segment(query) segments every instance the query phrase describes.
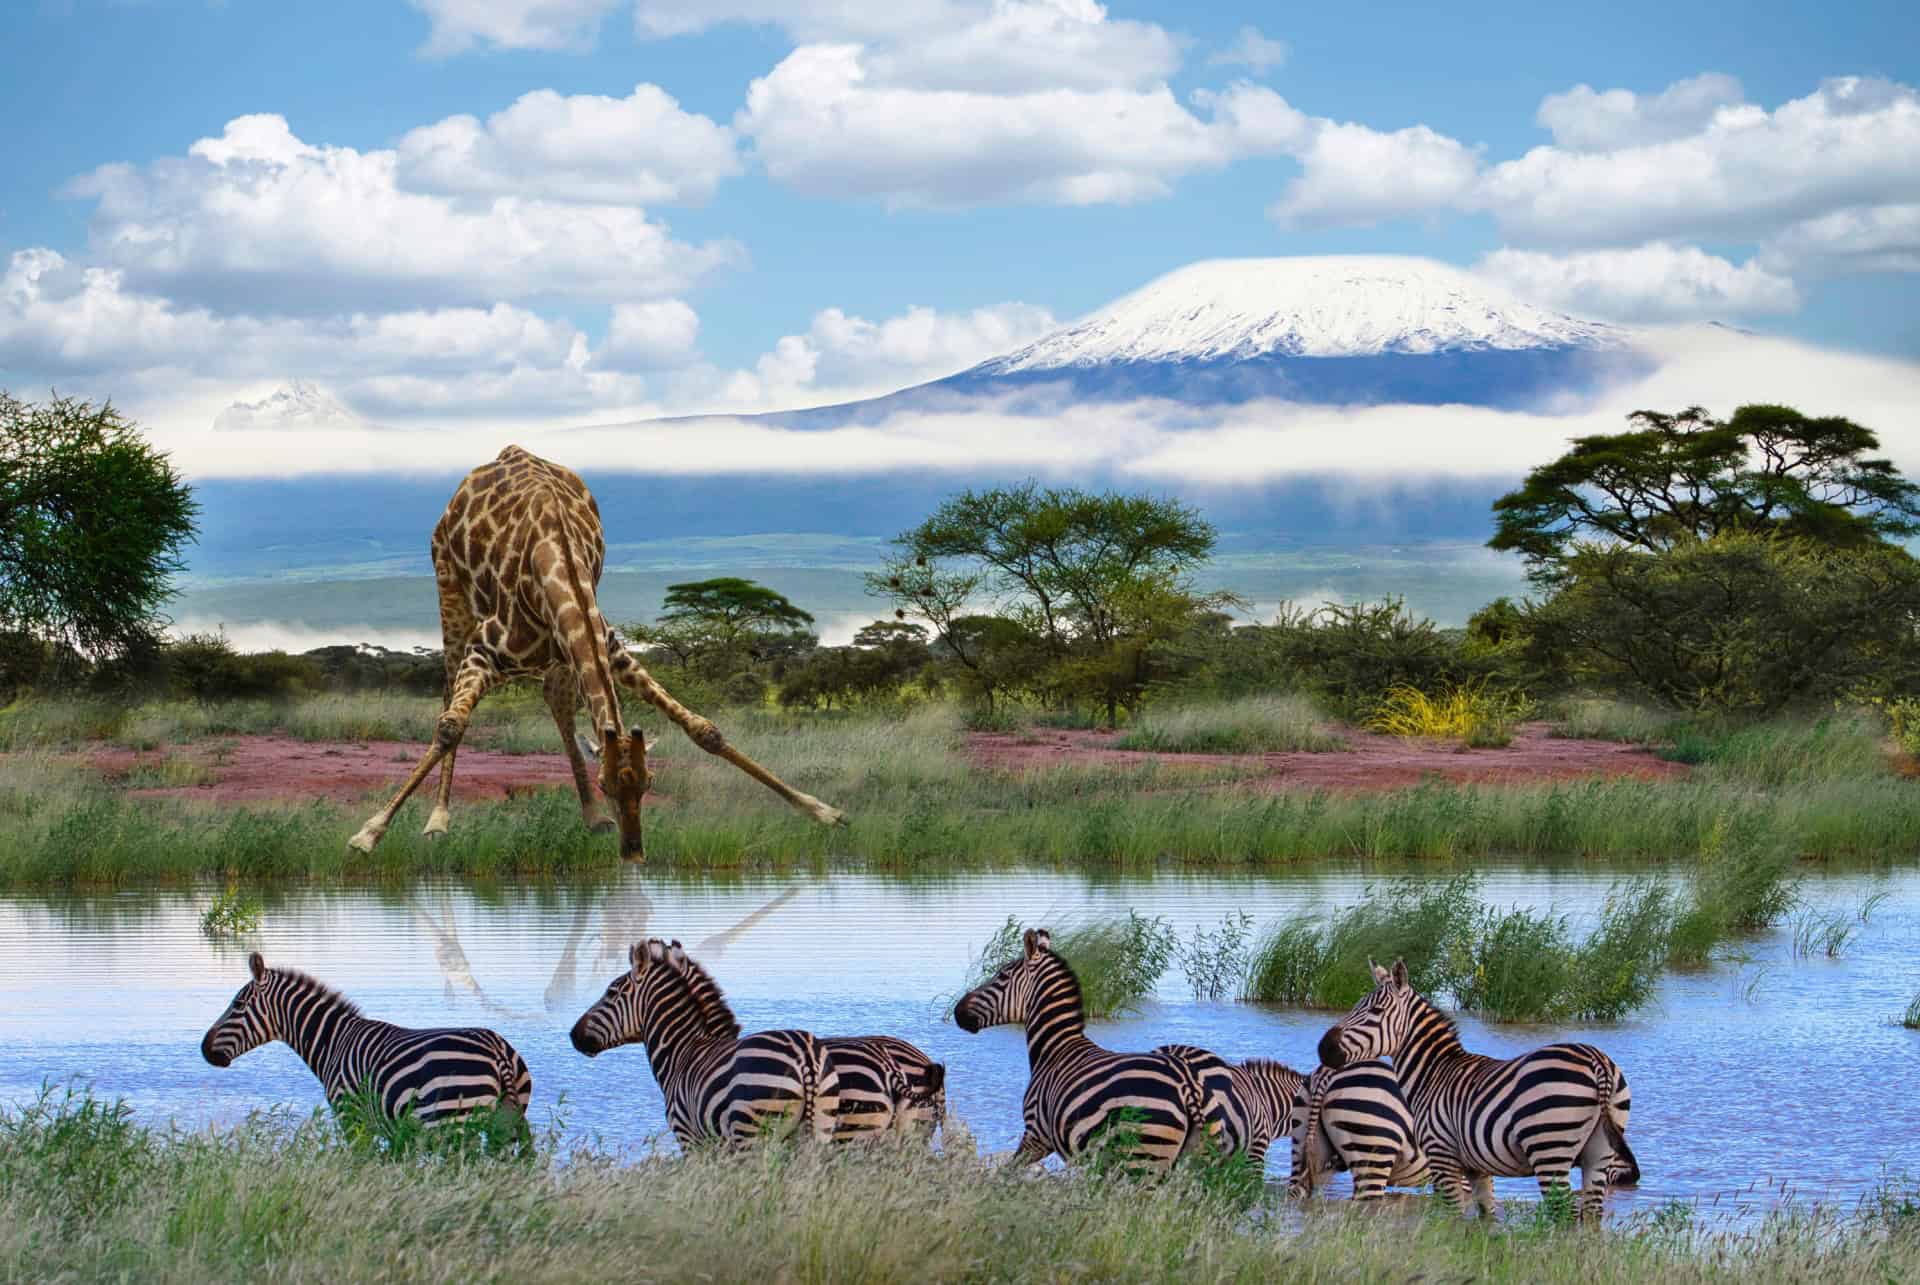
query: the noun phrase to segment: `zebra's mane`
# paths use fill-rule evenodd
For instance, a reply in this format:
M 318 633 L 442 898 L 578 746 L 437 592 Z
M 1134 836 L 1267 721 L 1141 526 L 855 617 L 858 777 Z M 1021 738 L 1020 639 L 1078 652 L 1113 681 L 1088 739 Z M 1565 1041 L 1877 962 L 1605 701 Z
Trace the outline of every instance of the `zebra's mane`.
M 1084 1023 L 1086 1015 L 1086 1008 L 1083 987 L 1070 963 L 1050 947 L 1043 953 L 1053 960 L 1069 984 L 1075 1005 Z
M 349 1017 L 365 1017 L 358 1004 L 327 983 L 303 971 L 290 968 L 272 968 L 269 973 L 292 982 L 296 987 L 317 995 L 331 1006 L 342 1011 Z
M 685 986 L 710 1035 L 738 1039 L 742 1029 L 718 985 L 700 964 L 682 952 L 669 960 L 669 967 Z

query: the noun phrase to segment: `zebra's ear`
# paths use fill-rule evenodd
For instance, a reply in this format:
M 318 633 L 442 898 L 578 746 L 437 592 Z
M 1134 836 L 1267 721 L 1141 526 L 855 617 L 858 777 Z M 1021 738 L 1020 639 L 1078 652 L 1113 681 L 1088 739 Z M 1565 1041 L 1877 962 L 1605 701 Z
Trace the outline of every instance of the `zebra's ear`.
M 1368 963 L 1371 974 L 1376 984 L 1384 984 L 1391 976 L 1387 969 L 1381 967 L 1369 956 Z
M 688 957 L 680 941 L 676 939 L 671 942 L 668 954 L 668 960 L 676 970 L 684 970 L 688 961 Z
M 1024 935 L 1025 956 L 1030 959 L 1042 953 L 1051 952 L 1051 935 L 1046 929 L 1028 929 Z
M 667 954 L 667 946 L 661 939 L 649 939 L 646 944 L 647 954 L 650 961 L 656 963 L 666 962 Z
M 260 952 L 255 951 L 250 953 L 248 962 L 251 975 L 255 981 L 262 979 L 266 970 L 264 959 Z
M 629 956 L 630 965 L 635 973 L 639 971 L 645 959 L 645 952 L 642 943 L 636 943 L 630 947 Z
M 1409 974 L 1404 959 L 1397 959 L 1392 970 L 1392 977 L 1396 985 L 1407 986 Z

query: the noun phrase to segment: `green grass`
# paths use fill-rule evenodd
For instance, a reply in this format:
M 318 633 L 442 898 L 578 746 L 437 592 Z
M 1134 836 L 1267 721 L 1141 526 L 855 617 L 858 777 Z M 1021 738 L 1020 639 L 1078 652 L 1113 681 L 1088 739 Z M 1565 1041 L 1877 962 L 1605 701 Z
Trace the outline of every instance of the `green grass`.
M 1366 794 L 1267 792 L 1237 788 L 1259 771 L 1245 766 L 1182 766 L 1174 756 L 1130 766 L 1078 765 L 1010 775 L 981 769 L 965 755 L 958 710 L 929 704 L 892 718 L 735 712 L 717 716 L 729 739 L 795 786 L 848 811 L 850 826 L 829 831 L 787 809 L 754 780 L 698 749 L 649 711 L 663 803 L 646 814 L 647 858 L 656 866 L 701 870 L 805 868 L 840 860 L 896 871 L 1019 864 L 1121 867 L 1171 862 L 1213 868 L 1257 868 L 1329 858 L 1432 860 L 1577 856 L 1614 861 L 1698 863 L 1708 904 L 1727 910 L 1726 922 L 1695 925 L 1708 940 L 1778 918 L 1781 882 L 1797 860 L 1901 862 L 1920 852 L 1920 789 L 1878 759 L 1877 732 L 1843 719 L 1723 737 L 1689 778 L 1474 787 L 1439 784 Z M 571 790 L 539 791 L 507 802 L 456 806 L 450 838 L 434 845 L 418 840 L 426 804 L 410 803 L 373 858 L 348 853 L 344 843 L 378 801 L 224 809 L 171 800 L 130 802 L 72 762 L 36 749 L 0 758 L 0 886 L 272 877 L 396 878 L 414 874 L 537 875 L 615 867 L 615 844 L 582 829 Z M 1720 866 L 1714 854 L 1731 847 L 1768 853 L 1771 866 Z M 310 712 L 315 727 L 339 714 L 323 705 Z
M 505 1162 L 473 1148 L 413 1155 L 405 1164 L 357 1144 L 330 1118 L 257 1117 L 228 1132 L 188 1134 L 145 1129 L 120 1106 L 58 1096 L 0 1114 L 0 1279 L 30 1280 L 565 1281 L 636 1272 L 648 1279 L 822 1282 L 1425 1280 L 1657 1285 L 1704 1280 L 1912 1279 L 1920 1270 L 1920 1187 L 1893 1179 L 1856 1206 L 1786 1210 L 1742 1230 L 1712 1230 L 1685 1205 L 1597 1232 L 1563 1227 L 1533 1201 L 1510 1201 L 1506 1217 L 1489 1223 L 1431 1214 L 1418 1205 L 1357 1212 L 1348 1201 L 1317 1201 L 1291 1216 L 1272 1187 L 1224 1182 L 1207 1166 L 1187 1166 L 1162 1183 L 1081 1172 L 1033 1176 L 982 1161 L 959 1128 L 939 1156 L 922 1147 L 816 1148 L 781 1146 L 621 1164 L 599 1153 L 576 1153 L 563 1165 L 548 1139 L 529 1163 Z
M 1914 997 L 1907 1007 L 1901 1019 L 1901 1024 L 1906 1028 L 1912 1030 L 1920 1030 L 1920 992 L 1916 992 Z
M 231 885 L 215 896 L 200 918 L 199 927 L 203 935 L 212 938 L 228 937 L 235 938 L 249 936 L 257 930 L 263 909 L 260 898 L 241 891 L 237 886 Z
M 1175 934 L 1163 919 L 1144 917 L 1130 910 L 1126 915 L 1100 918 L 1078 923 L 1027 925 L 1010 915 L 988 941 L 974 961 L 968 986 L 978 986 L 1021 951 L 1025 928 L 1049 928 L 1053 950 L 1070 964 L 1080 985 L 1087 1018 L 1098 1020 L 1134 1011 L 1149 994 L 1173 958 L 1176 946 Z
M 1675 722 L 1673 715 L 1626 702 L 1601 698 L 1572 698 L 1556 703 L 1552 711 L 1551 726 L 1554 735 L 1567 738 L 1618 741 L 1647 744 L 1657 741 Z
M 1244 754 L 1297 751 L 1322 752 L 1346 750 L 1346 741 L 1326 728 L 1324 719 L 1307 697 L 1295 695 L 1269 695 L 1228 702 L 1186 704 L 1165 709 L 1150 709 L 1114 742 L 1114 748 L 1172 753 L 1207 753 Z

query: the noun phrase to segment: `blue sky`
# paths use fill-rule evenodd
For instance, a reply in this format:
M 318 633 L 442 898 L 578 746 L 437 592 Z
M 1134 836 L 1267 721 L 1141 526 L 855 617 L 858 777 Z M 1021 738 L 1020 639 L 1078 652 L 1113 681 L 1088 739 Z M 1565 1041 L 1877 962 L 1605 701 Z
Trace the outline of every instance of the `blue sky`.
M 716 407 L 755 409 L 899 385 L 965 365 L 1197 258 L 1344 252 L 1403 253 L 1443 258 L 1553 307 L 1632 322 L 1719 318 L 1835 348 L 1920 358 L 1920 99 L 1920 5 L 1516 5 L 1201 6 L 1076 0 L 351 0 L 327 5 L 259 0 L 20 0 L 0 12 L 0 263 L 0 384 L 98 389 L 189 415 L 305 377 L 376 421 L 439 415 L 508 419 L 548 406 L 574 417 Z M 558 111 L 603 95 L 606 119 L 492 131 L 487 120 L 536 90 Z M 463 116 L 498 163 L 491 176 L 458 148 L 436 169 L 423 131 Z M 265 166 L 285 190 L 234 214 Z M 188 152 L 238 119 L 262 117 L 225 146 Z M 1126 116 L 1103 130 L 1079 126 L 1104 111 Z

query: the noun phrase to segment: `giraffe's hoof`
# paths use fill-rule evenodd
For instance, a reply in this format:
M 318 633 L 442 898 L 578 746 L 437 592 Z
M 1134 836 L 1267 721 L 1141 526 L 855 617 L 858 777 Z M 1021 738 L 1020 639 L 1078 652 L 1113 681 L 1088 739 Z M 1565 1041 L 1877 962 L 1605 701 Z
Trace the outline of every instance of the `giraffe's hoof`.
M 436 807 L 431 813 L 422 830 L 423 836 L 429 839 L 437 839 L 445 836 L 449 829 L 450 819 L 447 809 Z
M 366 826 L 348 840 L 348 845 L 350 849 L 366 854 L 371 854 L 375 849 L 382 835 L 382 831 Z
M 610 818 L 602 816 L 586 819 L 586 825 L 590 832 L 597 834 L 611 833 L 617 828 L 615 822 Z

